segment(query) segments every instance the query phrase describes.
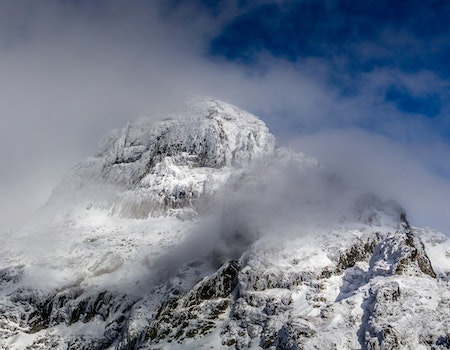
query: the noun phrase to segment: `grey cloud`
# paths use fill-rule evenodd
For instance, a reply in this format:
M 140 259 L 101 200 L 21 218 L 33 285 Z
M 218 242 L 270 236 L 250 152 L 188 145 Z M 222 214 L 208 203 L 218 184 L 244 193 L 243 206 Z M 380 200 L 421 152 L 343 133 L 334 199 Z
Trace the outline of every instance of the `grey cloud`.
M 405 209 L 412 224 L 420 227 L 431 226 L 445 233 L 450 233 L 450 221 L 447 216 L 450 188 L 448 177 L 437 175 L 429 163 L 430 157 L 442 157 L 445 152 L 439 145 L 433 146 L 429 144 L 407 144 L 393 140 L 385 136 L 375 135 L 361 129 L 344 129 L 336 130 L 321 131 L 315 134 L 305 136 L 293 141 L 293 147 L 301 149 L 313 155 L 322 161 L 325 167 L 337 173 L 349 187 L 362 191 L 369 191 L 377 194 L 384 200 L 395 199 Z M 441 167 L 447 167 L 444 162 Z
M 2 36 L 0 40 L 0 96 L 0 146 L 3 163 L 0 169 L 1 209 L 1 222 L 10 223 L 12 216 L 21 216 L 26 208 L 30 208 L 43 202 L 51 189 L 65 171 L 78 160 L 94 152 L 96 143 L 110 128 L 123 126 L 129 118 L 133 119 L 146 112 L 158 116 L 180 99 L 180 94 L 190 93 L 178 84 L 178 72 L 188 69 L 195 61 L 191 56 L 195 48 L 189 48 L 189 41 L 179 33 L 172 33 L 169 27 L 163 23 L 155 5 L 142 5 L 132 7 L 116 2 L 114 6 L 97 7 L 86 2 L 81 7 L 69 2 L 45 1 L 39 4 L 8 2 L 1 4 L 2 22 Z

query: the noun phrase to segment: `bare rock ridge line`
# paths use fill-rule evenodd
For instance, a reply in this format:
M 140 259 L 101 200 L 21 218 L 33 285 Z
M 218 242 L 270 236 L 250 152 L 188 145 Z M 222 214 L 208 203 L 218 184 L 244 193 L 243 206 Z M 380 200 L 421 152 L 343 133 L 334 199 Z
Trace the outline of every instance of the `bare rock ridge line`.
M 32 350 L 57 349 L 72 350 L 203 349 L 450 349 L 450 242 L 446 236 L 430 229 L 413 227 L 399 204 L 372 195 L 353 193 L 314 159 L 276 145 L 275 139 L 261 120 L 248 112 L 214 99 L 200 98 L 158 122 L 142 118 L 108 134 L 100 143 L 97 153 L 77 164 L 54 190 L 47 204 L 24 226 L 1 239 L 0 254 L 0 350 Z

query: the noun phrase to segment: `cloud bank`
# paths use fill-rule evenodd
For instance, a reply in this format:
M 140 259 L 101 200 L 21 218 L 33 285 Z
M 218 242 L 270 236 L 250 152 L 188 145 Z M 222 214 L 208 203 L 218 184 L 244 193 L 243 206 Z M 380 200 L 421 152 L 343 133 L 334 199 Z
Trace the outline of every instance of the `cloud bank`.
M 233 103 L 262 117 L 281 144 L 289 144 L 318 158 L 331 170 L 335 169 L 350 182 L 376 189 L 400 198 L 413 223 L 431 226 L 450 233 L 450 222 L 444 210 L 450 189 L 449 138 L 449 69 L 443 58 L 449 45 L 447 28 L 442 21 L 449 9 L 448 5 L 435 2 L 414 2 L 408 5 L 379 2 L 360 5 L 346 1 L 302 2 L 278 1 L 154 1 L 67 1 L 48 0 L 37 3 L 32 1 L 3 1 L 0 7 L 0 151 L 2 162 L 0 169 L 0 226 L 3 231 L 42 203 L 67 169 L 81 158 L 95 152 L 96 143 L 109 129 L 119 127 L 142 114 L 158 117 L 189 95 L 206 94 Z

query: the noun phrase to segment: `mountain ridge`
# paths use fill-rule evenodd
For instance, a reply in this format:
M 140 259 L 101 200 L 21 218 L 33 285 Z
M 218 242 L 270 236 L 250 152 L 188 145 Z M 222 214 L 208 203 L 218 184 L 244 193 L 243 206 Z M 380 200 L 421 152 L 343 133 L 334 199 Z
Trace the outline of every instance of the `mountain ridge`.
M 55 190 L 44 209 L 41 220 L 30 222 L 13 234 L 1 237 L 0 280 L 0 347 L 8 350 L 29 349 L 191 349 L 206 348 L 229 349 L 444 349 L 450 346 L 450 312 L 446 306 L 450 301 L 450 242 L 445 236 L 431 230 L 411 227 L 403 209 L 395 202 L 349 191 L 314 159 L 275 145 L 275 139 L 257 117 L 220 101 L 202 97 L 180 111 L 157 123 L 140 120 L 112 133 L 103 140 L 97 154 L 80 162 Z

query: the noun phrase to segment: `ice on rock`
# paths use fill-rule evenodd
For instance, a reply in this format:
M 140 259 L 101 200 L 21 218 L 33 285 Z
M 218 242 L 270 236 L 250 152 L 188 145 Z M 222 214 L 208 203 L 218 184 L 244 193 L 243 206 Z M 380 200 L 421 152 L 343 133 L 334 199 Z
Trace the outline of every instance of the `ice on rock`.
M 128 123 L 124 130 L 112 132 L 101 141 L 97 155 L 84 160 L 76 166 L 72 173 L 55 191 L 55 195 L 70 192 L 70 187 L 77 191 L 84 187 L 95 187 L 99 184 L 115 186 L 116 195 L 103 201 L 110 209 L 112 214 L 126 217 L 145 218 L 151 215 L 172 214 L 186 208 L 193 208 L 195 200 L 201 197 L 214 195 L 216 191 L 227 179 L 228 169 L 241 168 L 273 152 L 275 143 L 274 139 L 263 122 L 253 115 L 238 108 L 213 99 L 201 98 L 193 101 L 184 109 L 167 117 L 160 122 L 154 123 L 144 118 L 132 123 Z M 93 202 L 98 202 L 94 192 Z

